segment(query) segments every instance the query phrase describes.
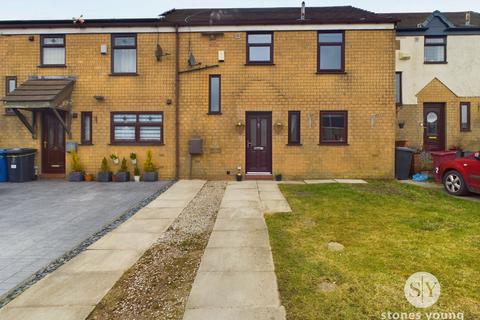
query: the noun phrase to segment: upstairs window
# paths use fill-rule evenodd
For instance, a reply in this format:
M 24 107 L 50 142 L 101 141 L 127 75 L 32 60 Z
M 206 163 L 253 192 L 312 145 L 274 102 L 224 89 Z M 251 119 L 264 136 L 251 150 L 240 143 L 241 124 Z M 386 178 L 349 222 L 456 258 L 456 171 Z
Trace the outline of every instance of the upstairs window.
M 347 111 L 320 111 L 320 144 L 347 144 L 347 138 L 348 130 L 347 126 L 348 120 L 348 115 Z
M 396 72 L 396 103 L 397 105 L 401 105 L 402 103 L 402 73 L 400 72 Z
M 219 75 L 210 75 L 209 78 L 209 114 L 220 114 L 221 112 L 221 76 Z
M 289 111 L 288 114 L 288 144 L 291 145 L 299 145 L 300 143 L 300 111 Z
M 156 145 L 163 144 L 163 112 L 115 112 L 111 114 L 111 144 L 123 144 Z
M 469 131 L 471 130 L 470 117 L 470 103 L 468 102 L 462 102 L 460 105 L 460 131 L 465 132 Z
M 137 74 L 137 38 L 135 34 L 113 34 L 112 37 L 112 74 Z
M 344 72 L 344 32 L 340 31 L 323 31 L 318 33 L 318 56 L 317 71 L 323 73 L 339 73 Z
M 263 33 L 247 33 L 247 64 L 273 64 L 273 33 L 269 32 L 265 32 Z
M 41 45 L 41 66 L 48 66 L 52 67 L 59 66 L 65 66 L 66 62 L 65 43 L 65 35 L 43 35 L 40 37 Z
M 424 62 L 428 64 L 429 63 L 446 63 L 446 36 L 426 36 L 424 44 Z

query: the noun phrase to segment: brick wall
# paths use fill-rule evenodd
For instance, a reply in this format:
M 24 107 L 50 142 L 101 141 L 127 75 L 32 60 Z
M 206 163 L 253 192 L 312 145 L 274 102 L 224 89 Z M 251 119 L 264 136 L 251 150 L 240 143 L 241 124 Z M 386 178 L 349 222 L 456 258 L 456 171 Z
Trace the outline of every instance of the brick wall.
M 215 68 L 181 74 L 180 151 L 181 178 L 190 177 L 190 159 L 188 153 L 188 138 L 200 135 L 204 140 L 204 154 L 193 158 L 191 171 L 193 178 L 228 179 L 226 171 L 236 172 L 237 165 L 245 169 L 245 133 L 234 125 L 239 121 L 245 122 L 245 111 L 271 111 L 273 123 L 282 122 L 283 129 L 273 128 L 273 173 L 283 173 L 285 178 L 360 177 L 393 178 L 395 129 L 394 66 L 395 35 L 393 30 L 362 31 L 346 31 L 345 74 L 316 74 L 317 36 L 316 31 L 274 32 L 274 66 L 245 66 L 246 33 L 227 32 L 213 40 L 198 33 L 181 33 L 180 70 L 186 70 L 189 46 L 202 66 L 217 64 L 217 50 L 225 50 L 225 61 Z M 138 76 L 110 76 L 110 35 L 104 34 L 66 35 L 67 68 L 39 68 L 39 35 L 31 42 L 27 36 L 0 37 L 0 58 L 7 63 L 0 64 L 0 88 L 4 87 L 5 76 L 17 76 L 19 85 L 31 75 L 57 75 L 76 76 L 77 80 L 73 94 L 73 111 L 79 114 L 83 111 L 93 111 L 93 146 L 79 146 L 80 157 L 88 172 L 97 172 L 102 158 L 112 153 L 127 157 L 132 152 L 138 153 L 141 164 L 147 149 L 152 149 L 162 178 L 173 178 L 175 170 L 174 139 L 174 105 L 166 105 L 167 98 L 174 100 L 174 34 L 160 34 L 159 39 L 164 51 L 171 54 L 158 63 L 154 57 L 157 34 L 138 34 Z M 110 146 L 110 115 L 111 111 L 164 111 L 165 121 L 164 129 L 165 146 L 155 147 Z M 319 146 L 319 110 L 348 110 L 348 146 Z M 40 139 L 34 141 L 16 117 L 0 116 L 0 146 L 32 146 L 40 148 Z M 222 115 L 208 115 L 208 74 L 222 74 Z M 287 146 L 287 119 L 289 110 L 301 111 L 301 146 Z M 80 117 L 73 120 L 73 141 L 80 142 Z M 100 44 L 108 44 L 108 55 L 100 55 Z M 96 95 L 105 96 L 105 101 L 99 102 L 94 99 Z

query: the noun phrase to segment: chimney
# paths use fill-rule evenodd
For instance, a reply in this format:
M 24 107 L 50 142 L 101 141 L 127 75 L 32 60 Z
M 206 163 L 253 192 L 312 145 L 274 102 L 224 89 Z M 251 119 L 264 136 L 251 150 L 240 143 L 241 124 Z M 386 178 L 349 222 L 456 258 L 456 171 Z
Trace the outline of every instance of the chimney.
M 303 20 L 301 21 L 305 20 L 305 1 L 302 1 L 301 8 L 301 15 L 300 20 Z
M 471 14 L 470 12 L 466 12 L 465 17 L 465 24 L 466 26 L 470 26 L 471 22 Z

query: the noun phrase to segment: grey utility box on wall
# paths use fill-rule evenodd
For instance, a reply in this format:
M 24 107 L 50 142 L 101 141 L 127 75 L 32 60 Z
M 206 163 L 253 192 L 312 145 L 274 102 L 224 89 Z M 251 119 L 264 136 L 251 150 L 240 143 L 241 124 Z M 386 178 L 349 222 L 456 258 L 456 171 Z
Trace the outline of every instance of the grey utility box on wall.
M 203 139 L 199 138 L 191 138 L 189 141 L 189 153 L 192 155 L 199 155 L 203 153 Z

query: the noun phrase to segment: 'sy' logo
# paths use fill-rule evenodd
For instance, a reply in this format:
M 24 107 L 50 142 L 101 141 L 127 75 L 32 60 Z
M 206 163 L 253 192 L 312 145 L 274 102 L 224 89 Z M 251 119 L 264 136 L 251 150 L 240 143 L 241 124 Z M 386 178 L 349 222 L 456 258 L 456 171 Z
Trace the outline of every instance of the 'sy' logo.
M 439 298 L 440 294 L 440 284 L 436 277 L 429 273 L 425 272 L 419 272 L 414 274 L 409 277 L 405 284 L 404 290 L 406 299 L 414 306 L 418 308 L 426 308 L 431 306 L 437 302 Z

